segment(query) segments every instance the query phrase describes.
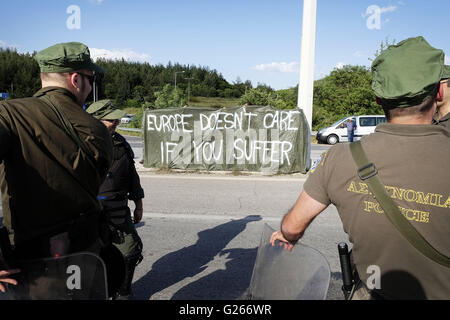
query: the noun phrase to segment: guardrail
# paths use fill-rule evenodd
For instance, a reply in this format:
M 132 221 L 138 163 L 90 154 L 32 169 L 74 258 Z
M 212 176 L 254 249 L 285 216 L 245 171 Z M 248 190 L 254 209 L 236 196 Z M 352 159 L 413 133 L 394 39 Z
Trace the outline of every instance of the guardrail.
M 135 128 L 119 127 L 121 126 L 117 127 L 117 129 L 124 131 L 136 132 L 140 132 L 143 130 L 139 128 Z

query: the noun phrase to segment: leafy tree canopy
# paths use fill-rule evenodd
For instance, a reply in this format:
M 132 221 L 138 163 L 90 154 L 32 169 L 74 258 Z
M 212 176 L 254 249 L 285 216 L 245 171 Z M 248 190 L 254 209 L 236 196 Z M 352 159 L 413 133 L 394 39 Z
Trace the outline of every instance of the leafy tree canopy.
M 348 65 L 341 68 L 335 69 L 326 77 L 315 82 L 314 87 L 314 92 L 312 124 L 313 130 L 318 130 L 344 117 L 352 115 L 373 114 L 383 114 L 383 110 L 376 102 L 375 97 L 371 89 L 371 85 L 372 77 L 370 72 L 365 66 L 354 66 Z
M 151 106 L 157 108 L 180 107 L 186 104 L 188 82 L 185 78 L 193 78 L 190 83 L 191 97 L 200 96 L 205 97 L 240 98 L 240 104 L 270 105 L 280 109 L 291 109 L 297 107 L 298 86 L 288 89 L 275 91 L 270 86 L 258 83 L 255 89 L 250 80 L 242 81 L 239 77 L 231 84 L 226 81 L 220 73 L 207 67 L 184 65 L 169 62 L 166 66 L 144 63 L 130 62 L 123 60 L 100 60 L 96 62 L 106 70 L 106 74 L 101 74 L 97 86 L 99 99 L 113 99 L 120 108 L 135 108 Z M 335 69 L 325 78 L 315 81 L 314 86 L 313 115 L 313 130 L 318 130 L 346 116 L 362 114 L 383 114 L 382 109 L 376 103 L 371 88 L 371 72 L 366 67 L 348 65 L 341 68 Z M 39 67 L 33 58 L 34 54 L 20 54 L 13 50 L 0 48 L 0 92 L 8 92 L 11 98 L 16 98 L 32 96 L 40 88 Z M 390 44 L 387 39 L 375 54 L 375 57 Z M 175 87 L 175 73 L 177 73 L 176 90 Z M 92 101 L 92 95 L 87 101 Z

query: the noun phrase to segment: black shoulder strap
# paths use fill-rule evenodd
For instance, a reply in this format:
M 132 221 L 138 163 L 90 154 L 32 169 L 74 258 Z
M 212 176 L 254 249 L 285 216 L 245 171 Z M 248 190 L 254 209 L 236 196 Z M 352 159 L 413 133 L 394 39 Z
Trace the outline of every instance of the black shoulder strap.
M 377 169 L 373 163 L 369 162 L 360 141 L 357 141 L 350 144 L 350 149 L 354 160 L 358 168 L 358 176 L 368 184 L 370 190 L 375 196 L 377 200 L 384 210 L 385 214 L 391 222 L 406 239 L 419 251 L 424 255 L 434 261 L 446 267 L 450 267 L 450 259 L 439 252 L 426 241 L 423 237 L 409 222 L 391 198 L 386 191 L 384 186 L 379 178 Z

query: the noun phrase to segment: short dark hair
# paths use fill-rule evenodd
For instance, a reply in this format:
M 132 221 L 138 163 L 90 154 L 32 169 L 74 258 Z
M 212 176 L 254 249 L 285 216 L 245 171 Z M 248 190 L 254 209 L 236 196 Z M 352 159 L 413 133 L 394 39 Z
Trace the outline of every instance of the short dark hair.
M 393 118 L 401 116 L 412 115 L 419 115 L 427 113 L 433 106 L 434 104 L 435 99 L 436 95 L 433 95 L 433 96 L 422 103 L 422 104 L 415 106 L 404 108 L 387 108 L 383 107 L 384 112 L 387 120 L 391 120 Z
M 390 108 L 384 105 L 382 105 L 385 115 L 387 120 L 390 120 L 395 117 L 410 115 L 418 115 L 427 113 L 433 106 L 440 87 L 440 83 L 438 83 L 435 88 L 431 97 L 424 101 L 420 104 L 415 106 L 399 108 Z

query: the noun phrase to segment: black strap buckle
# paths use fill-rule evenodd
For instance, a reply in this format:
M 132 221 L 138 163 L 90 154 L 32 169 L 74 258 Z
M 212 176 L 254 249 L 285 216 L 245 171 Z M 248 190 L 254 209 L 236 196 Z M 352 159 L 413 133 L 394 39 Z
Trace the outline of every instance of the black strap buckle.
M 378 171 L 373 163 L 369 163 L 369 164 L 358 169 L 358 175 L 362 181 L 366 180 L 374 176 L 378 173 Z M 367 172 L 362 172 L 365 171 Z

